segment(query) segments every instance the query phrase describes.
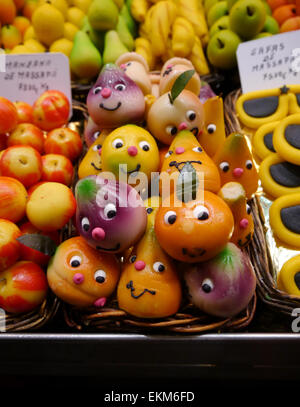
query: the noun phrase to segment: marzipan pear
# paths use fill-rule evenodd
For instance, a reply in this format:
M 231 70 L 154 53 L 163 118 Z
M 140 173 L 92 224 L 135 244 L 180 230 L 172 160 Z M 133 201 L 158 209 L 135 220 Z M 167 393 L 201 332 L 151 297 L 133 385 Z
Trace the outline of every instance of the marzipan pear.
M 75 36 L 74 40 L 74 44 L 70 56 L 70 64 L 72 72 L 77 75 L 81 79 L 92 79 L 98 75 L 101 67 L 101 56 L 98 50 L 92 42 L 86 32 L 78 31 Z
M 133 51 L 134 45 L 134 40 L 127 26 L 125 19 L 120 15 L 119 16 L 118 23 L 116 29 L 120 39 L 122 39 L 123 44 L 126 46 L 129 51 Z
M 87 33 L 93 43 L 101 53 L 103 51 L 104 41 L 104 32 L 95 30 L 90 24 L 89 20 L 88 20 L 87 16 L 86 16 L 83 21 L 83 23 L 81 27 L 81 31 L 83 31 Z
M 118 19 L 119 10 L 116 4 L 111 0 L 93 0 L 93 1 L 89 8 L 88 13 L 88 18 L 91 25 L 94 29 L 99 30 L 110 30 L 115 29 L 116 25 L 117 25 Z
M 121 55 L 127 52 L 129 52 L 125 45 L 122 42 L 118 34 L 115 30 L 111 30 L 106 32 L 104 39 L 104 43 L 103 62 L 105 64 L 110 63 L 114 63 L 119 57 Z

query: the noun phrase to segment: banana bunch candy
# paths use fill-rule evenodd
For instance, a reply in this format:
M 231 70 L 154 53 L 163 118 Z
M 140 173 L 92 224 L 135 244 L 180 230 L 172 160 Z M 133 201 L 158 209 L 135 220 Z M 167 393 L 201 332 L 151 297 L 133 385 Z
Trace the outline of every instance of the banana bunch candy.
M 176 57 L 185 58 L 190 60 L 199 74 L 204 75 L 209 73 L 209 67 L 203 49 L 207 44 L 209 39 L 208 28 L 206 21 L 202 0 L 131 0 L 131 13 L 134 18 L 139 24 L 139 36 L 135 40 L 135 51 L 144 57 L 149 65 L 150 69 L 160 69 L 162 65 L 171 58 Z

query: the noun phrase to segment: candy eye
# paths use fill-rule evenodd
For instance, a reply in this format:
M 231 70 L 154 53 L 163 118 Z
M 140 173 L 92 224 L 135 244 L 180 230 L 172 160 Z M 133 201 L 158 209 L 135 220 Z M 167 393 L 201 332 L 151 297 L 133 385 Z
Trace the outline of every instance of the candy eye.
M 192 150 L 196 152 L 202 152 L 203 151 L 201 147 L 194 147 Z
M 166 132 L 171 135 L 174 136 L 177 134 L 178 130 L 176 126 L 167 126 L 166 128 Z
M 247 160 L 245 164 L 246 168 L 249 170 L 251 170 L 253 166 L 252 161 L 251 160 Z
M 115 139 L 112 144 L 114 148 L 119 148 L 123 147 L 124 144 L 122 140 L 118 138 L 119 139 Z
M 214 285 L 212 281 L 212 280 L 209 279 L 207 278 L 203 280 L 202 285 L 202 289 L 205 293 L 209 293 L 214 289 Z
M 118 84 L 115 86 L 115 90 L 122 91 L 124 91 L 126 88 L 127 87 L 123 84 Z
M 224 172 L 225 172 L 229 171 L 230 165 L 229 167 L 229 163 L 224 161 L 223 163 L 222 161 L 219 165 L 220 169 Z
M 246 205 L 246 211 L 249 216 L 251 212 L 251 207 L 247 204 Z
M 81 257 L 80 256 L 76 256 L 76 255 L 71 258 L 69 263 L 71 267 L 75 267 L 73 268 L 79 267 L 82 261 Z
M 207 131 L 209 134 L 213 134 L 216 130 L 216 125 L 212 124 L 209 124 L 207 127 Z
M 209 218 L 209 212 L 207 208 L 205 206 L 199 205 L 193 210 L 193 214 L 196 219 L 201 220 L 205 220 Z
M 93 136 L 94 140 L 95 140 L 99 137 L 100 133 L 100 131 L 98 131 L 94 133 Z
M 93 147 L 93 151 L 97 151 L 101 149 L 102 147 L 102 145 L 98 144 Z
M 100 91 L 101 93 L 102 87 L 99 86 L 99 87 L 94 88 L 93 93 L 94 94 L 98 94 Z
M 86 217 L 84 217 L 81 221 L 81 225 L 82 229 L 86 232 L 88 231 L 90 227 L 90 223 L 88 218 Z
M 105 271 L 101 270 L 97 270 L 94 274 L 94 278 L 96 282 L 101 284 L 105 282 L 106 278 L 106 275 Z
M 149 151 L 150 149 L 150 144 L 148 142 L 144 141 L 143 141 L 139 143 L 140 148 L 144 150 L 145 151 Z
M 172 152 L 171 150 L 167 152 L 165 156 L 165 158 L 168 158 L 172 153 L 173 155 L 173 150 Z
M 187 110 L 186 117 L 189 118 L 187 119 L 191 121 L 195 120 L 196 116 L 196 114 L 193 110 L 189 110 L 188 112 Z
M 146 209 L 147 213 L 150 214 L 153 212 L 153 208 L 150 208 L 150 207 Z
M 115 217 L 117 213 L 117 211 L 116 206 L 112 203 L 110 203 L 106 205 L 104 209 L 104 214 L 106 218 L 111 219 Z
M 165 267 L 163 263 L 159 262 L 155 262 L 153 265 L 153 269 L 157 272 L 163 272 L 165 269 Z
M 130 263 L 134 263 L 136 260 L 137 256 L 134 255 L 130 257 L 129 260 Z
M 175 223 L 177 217 L 176 212 L 172 211 L 168 211 L 164 216 L 164 220 L 166 224 L 170 224 L 171 225 Z

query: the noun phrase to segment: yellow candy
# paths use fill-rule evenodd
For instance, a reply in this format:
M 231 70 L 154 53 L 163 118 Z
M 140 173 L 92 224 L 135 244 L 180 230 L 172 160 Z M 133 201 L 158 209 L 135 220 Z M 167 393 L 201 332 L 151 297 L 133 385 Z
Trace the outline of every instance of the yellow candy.
M 270 221 L 271 228 L 272 228 L 275 235 L 283 242 L 291 246 L 300 247 L 300 193 L 291 194 L 282 196 L 276 199 L 272 204 L 269 211 Z
M 296 193 L 300 193 L 300 166 L 297 166 L 291 163 L 288 163 L 277 154 L 273 153 L 268 156 L 264 159 L 260 165 L 259 170 L 259 174 L 261 181 L 262 186 L 266 193 L 276 198 L 282 195 Z
M 290 115 L 281 121 L 275 129 L 273 139 L 274 146 L 279 155 L 287 161 L 300 166 L 300 113 L 298 114 Z
M 290 259 L 285 263 L 281 269 L 279 274 L 277 284 L 278 282 L 278 288 L 282 291 L 284 291 L 291 295 L 300 296 L 300 254 Z

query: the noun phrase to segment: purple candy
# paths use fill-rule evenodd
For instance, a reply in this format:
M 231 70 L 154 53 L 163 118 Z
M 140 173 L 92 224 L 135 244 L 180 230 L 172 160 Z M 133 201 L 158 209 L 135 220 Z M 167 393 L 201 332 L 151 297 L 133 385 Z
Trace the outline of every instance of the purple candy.
M 147 216 L 146 209 L 142 200 L 136 190 L 127 184 L 112 180 L 106 179 L 100 176 L 92 175 L 79 180 L 76 185 L 75 194 L 77 203 L 76 218 L 76 226 L 79 233 L 87 242 L 91 246 L 102 252 L 117 253 L 121 252 L 135 244 L 141 237 L 145 231 L 147 220 Z
M 87 103 L 88 111 L 94 123 L 102 129 L 111 129 L 116 128 L 125 124 L 143 122 L 145 111 L 145 102 L 143 93 L 133 80 L 128 77 L 119 67 L 113 64 L 106 64 L 101 71 L 96 82 L 89 92 L 87 99 Z
M 246 308 L 251 299 L 254 294 L 256 286 L 256 279 L 255 274 L 248 258 L 237 246 L 232 243 L 228 243 L 224 250 L 211 260 L 189 266 L 188 270 L 185 272 L 184 277 L 191 299 L 192 303 L 203 311 L 209 314 L 221 317 L 230 317 L 237 314 Z

